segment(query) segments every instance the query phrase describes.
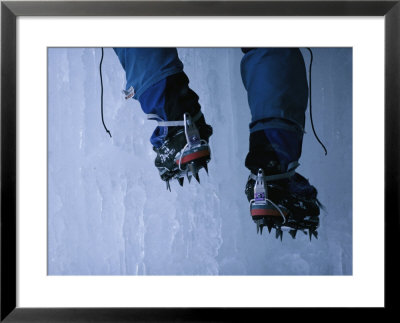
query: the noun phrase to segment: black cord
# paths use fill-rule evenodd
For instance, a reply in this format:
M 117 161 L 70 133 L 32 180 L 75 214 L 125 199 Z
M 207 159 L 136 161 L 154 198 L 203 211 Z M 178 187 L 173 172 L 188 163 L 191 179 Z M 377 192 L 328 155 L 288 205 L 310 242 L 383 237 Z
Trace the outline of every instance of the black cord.
M 312 97 L 311 78 L 311 73 L 313 58 L 313 54 L 311 49 L 310 48 L 306 48 L 310 53 L 311 57 L 310 55 L 309 75 L 309 101 L 310 119 L 313 132 L 315 137 L 320 144 L 323 148 L 325 152 L 325 155 L 327 155 L 327 150 L 326 148 L 317 135 L 315 130 L 312 115 Z
M 104 54 L 104 48 L 101 48 L 102 55 L 101 56 L 100 67 L 99 65 L 100 74 L 101 92 L 101 116 L 103 125 L 107 133 L 109 134 L 110 138 L 112 137 L 110 132 L 107 128 L 104 121 L 103 110 L 103 87 L 102 70 L 102 65 Z

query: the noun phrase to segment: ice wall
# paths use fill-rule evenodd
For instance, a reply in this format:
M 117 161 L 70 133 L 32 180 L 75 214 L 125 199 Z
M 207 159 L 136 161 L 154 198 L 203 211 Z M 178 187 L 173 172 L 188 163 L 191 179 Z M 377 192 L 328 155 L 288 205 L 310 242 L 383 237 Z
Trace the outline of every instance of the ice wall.
M 124 99 L 121 91 L 124 87 L 125 75 L 112 49 L 106 47 L 103 65 L 104 101 L 104 118 L 113 138 L 106 133 L 101 122 L 99 65 L 101 54 L 101 48 L 50 48 L 48 54 L 48 274 L 54 275 L 352 275 L 352 52 L 350 48 L 315 48 L 312 79 L 314 124 L 318 133 L 328 150 L 327 157 L 312 134 L 308 112 L 300 171 L 318 189 L 321 202 L 326 206 L 327 212 L 322 212 L 318 240 L 309 241 L 307 236 L 298 234 L 294 241 L 287 233 L 282 242 L 266 232 L 261 236 L 256 234 L 256 227 L 250 218 L 248 203 L 243 191 L 249 171 L 243 166 L 248 147 L 248 126 L 250 115 L 246 95 L 240 76 L 239 64 L 243 53 L 237 48 L 179 48 L 179 54 L 190 80 L 190 86 L 199 95 L 203 113 L 215 130 L 210 142 L 212 153 L 208 178 L 204 171 L 200 173 L 201 185 L 194 181 L 182 188 L 175 182 L 171 184 L 172 192 L 167 191 L 153 164 L 155 155 L 148 140 L 156 124 L 147 120 L 137 101 Z M 309 62 L 309 53 L 302 49 L 307 67 Z

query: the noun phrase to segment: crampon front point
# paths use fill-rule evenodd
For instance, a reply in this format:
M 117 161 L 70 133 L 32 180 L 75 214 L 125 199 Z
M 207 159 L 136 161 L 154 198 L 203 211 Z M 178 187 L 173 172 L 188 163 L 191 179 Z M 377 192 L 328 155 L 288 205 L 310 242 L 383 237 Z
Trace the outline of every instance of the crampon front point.
M 264 226 L 268 228 L 268 232 L 270 233 L 273 227 L 276 231 L 276 239 L 280 238 L 282 240 L 284 231 L 288 231 L 294 240 L 298 230 L 309 236 L 311 241 L 312 236 L 318 239 L 318 233 L 316 230 L 319 224 L 319 216 L 304 216 L 297 214 L 290 210 L 290 203 L 297 208 L 302 208 L 302 202 L 298 200 L 295 202 L 288 199 L 283 199 L 276 203 L 268 198 L 268 189 L 269 185 L 265 182 L 266 178 L 262 169 L 259 170 L 255 180 L 254 189 L 254 199 L 250 199 L 250 214 L 257 227 L 257 233 L 262 234 Z

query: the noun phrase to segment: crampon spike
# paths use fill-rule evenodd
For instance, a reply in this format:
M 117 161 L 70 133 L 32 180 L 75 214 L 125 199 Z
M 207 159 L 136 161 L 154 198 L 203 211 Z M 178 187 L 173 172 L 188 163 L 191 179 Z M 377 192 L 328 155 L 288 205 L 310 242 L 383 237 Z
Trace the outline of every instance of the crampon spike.
M 193 164 L 194 163 L 190 163 L 188 166 L 189 171 L 192 173 L 193 176 L 196 172 L 196 170 Z
M 180 177 L 179 179 L 178 177 L 178 181 L 181 187 L 182 186 L 183 186 L 184 181 L 184 177 Z
M 171 193 L 171 189 L 170 184 L 168 179 L 166 182 L 167 191 L 168 189 Z
M 312 240 L 312 232 L 309 228 L 308 232 L 310 241 Z
M 315 230 L 314 231 L 313 229 L 312 234 L 316 239 L 318 239 L 318 232 Z
M 283 235 L 283 231 L 279 228 L 277 228 L 276 231 L 276 239 L 280 238 L 282 242 Z
M 258 235 L 260 228 L 260 226 L 257 220 L 256 225 L 257 229 L 257 233 Z
M 206 162 L 205 162 L 203 167 L 204 167 L 205 170 L 208 176 L 208 167 Z
M 276 236 L 275 234 L 276 239 L 278 239 L 280 234 L 279 230 L 280 231 L 279 229 L 276 229 Z
M 193 175 L 199 184 L 200 184 L 200 179 L 198 173 L 196 173 Z
M 260 225 L 260 233 L 262 236 L 263 226 L 263 225 Z
M 298 230 L 290 230 L 289 233 L 292 237 L 294 239 L 295 239 L 297 231 Z

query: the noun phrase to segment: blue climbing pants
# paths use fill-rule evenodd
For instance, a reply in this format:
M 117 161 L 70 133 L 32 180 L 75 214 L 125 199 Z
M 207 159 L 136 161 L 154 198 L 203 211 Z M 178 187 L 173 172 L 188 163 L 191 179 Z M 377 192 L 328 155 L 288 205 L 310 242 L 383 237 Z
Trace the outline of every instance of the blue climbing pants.
M 284 146 L 283 150 L 293 151 L 289 159 L 297 160 L 300 156 L 308 97 L 308 90 L 305 66 L 301 51 L 297 48 L 255 48 L 248 51 L 242 51 L 245 53 L 241 61 L 240 67 L 243 83 L 247 91 L 248 101 L 251 113 L 250 133 L 263 129 L 270 139 Z M 175 48 L 113 48 L 126 72 L 126 93 L 139 101 L 143 110 L 147 114 L 156 114 L 166 121 L 168 116 L 165 110 L 165 104 L 169 89 L 166 78 L 171 75 L 183 72 L 183 65 Z M 166 134 L 166 130 L 158 127 L 150 140 L 154 146 L 159 146 Z
M 268 128 L 280 128 L 303 133 L 305 121 L 305 112 L 307 107 L 308 95 L 308 90 L 305 66 L 303 58 L 299 49 L 295 48 L 257 48 L 246 53 L 243 57 L 241 63 L 241 74 L 244 85 L 247 91 L 248 101 L 252 117 L 250 125 L 250 132 Z
M 256 48 L 246 52 L 241 61 L 241 76 L 247 92 L 248 101 L 251 113 L 250 134 L 262 130 L 277 155 L 284 169 L 292 162 L 298 161 L 301 155 L 305 121 L 305 115 L 308 99 L 308 87 L 305 66 L 302 54 L 298 48 Z
M 131 87 L 132 87 L 135 99 L 139 99 L 142 94 L 151 86 L 171 75 L 183 71 L 183 65 L 178 56 L 176 48 L 114 48 L 114 49 L 126 74 L 126 90 L 128 93 Z

